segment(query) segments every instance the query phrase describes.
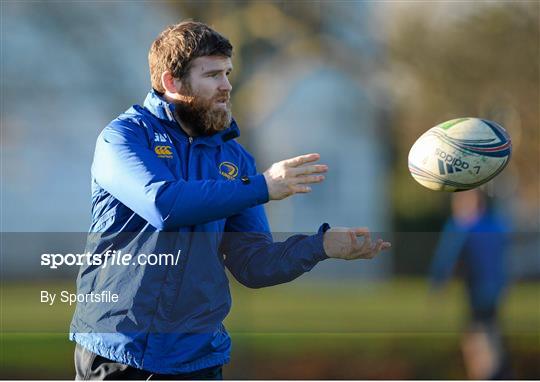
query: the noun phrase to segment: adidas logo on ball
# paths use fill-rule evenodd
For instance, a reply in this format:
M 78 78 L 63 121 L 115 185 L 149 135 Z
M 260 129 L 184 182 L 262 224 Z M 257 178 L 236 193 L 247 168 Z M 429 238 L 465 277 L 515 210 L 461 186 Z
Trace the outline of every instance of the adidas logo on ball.
M 459 172 L 465 170 L 469 168 L 469 164 L 459 158 L 456 158 L 450 154 L 448 154 L 437 147 L 435 154 L 439 157 L 438 162 L 438 167 L 440 175 L 450 174 L 454 172 L 454 171 Z
M 422 185 L 432 190 L 453 192 L 466 190 L 480 186 L 497 176 L 507 165 L 511 156 L 512 146 L 510 138 L 504 128 L 495 122 L 484 119 L 467 117 L 456 119 L 442 123 L 428 130 L 417 139 L 409 152 L 408 163 L 409 170 L 413 178 Z

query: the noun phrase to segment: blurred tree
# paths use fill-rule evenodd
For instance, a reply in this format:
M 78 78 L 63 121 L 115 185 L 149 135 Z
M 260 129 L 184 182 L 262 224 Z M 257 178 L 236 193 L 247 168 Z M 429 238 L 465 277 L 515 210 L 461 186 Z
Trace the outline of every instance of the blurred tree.
M 414 182 L 405 169 L 409 149 L 416 138 L 429 128 L 448 119 L 466 116 L 477 116 L 495 120 L 505 126 L 513 140 L 513 156 L 509 166 L 491 185 L 493 194 L 511 202 L 523 228 L 528 231 L 538 231 L 540 155 L 539 128 L 539 80 L 540 6 L 538 2 L 505 2 L 472 7 L 457 3 L 417 7 L 418 12 L 403 14 L 397 19 L 394 31 L 386 41 L 390 59 L 386 69 L 393 73 L 392 86 L 397 97 L 397 109 L 393 126 L 397 150 L 394 177 L 393 198 L 396 212 L 397 230 L 438 230 L 447 209 L 448 195 L 435 193 L 424 189 Z M 448 17 L 434 17 L 436 7 L 445 7 Z
M 305 36 L 314 16 L 307 15 L 302 19 L 298 19 L 288 16 L 284 9 L 289 7 L 282 2 L 248 1 L 234 1 L 218 1 L 199 2 L 195 1 L 181 2 L 169 2 L 168 6 L 179 14 L 211 25 L 228 37 L 234 46 L 234 61 L 235 69 L 232 74 L 233 88 L 233 101 L 235 112 L 235 118 L 241 121 L 247 117 L 252 103 L 252 94 L 242 95 L 241 90 L 252 78 L 257 70 L 264 63 L 286 53 L 287 47 L 296 40 Z
M 364 18 L 370 6 L 359 3 L 319 2 L 252 1 L 233 1 L 208 1 L 168 2 L 167 7 L 180 15 L 207 23 L 223 33 L 230 39 L 234 47 L 234 60 L 235 69 L 232 74 L 233 88 L 233 99 L 235 118 L 242 123 L 244 139 L 249 133 L 249 122 L 258 101 L 254 92 L 262 90 L 257 86 L 252 86 L 264 70 L 265 65 L 281 65 L 299 58 L 322 60 L 355 78 L 366 78 L 367 68 L 372 59 L 378 52 L 371 49 L 369 55 L 365 54 L 366 50 L 358 49 L 357 42 L 343 36 L 343 29 L 350 30 L 355 37 L 360 36 L 369 42 L 371 37 L 367 36 L 366 29 L 354 18 Z M 276 100 L 287 95 L 287 89 L 281 89 L 275 95 Z M 267 86 L 269 81 L 261 81 Z

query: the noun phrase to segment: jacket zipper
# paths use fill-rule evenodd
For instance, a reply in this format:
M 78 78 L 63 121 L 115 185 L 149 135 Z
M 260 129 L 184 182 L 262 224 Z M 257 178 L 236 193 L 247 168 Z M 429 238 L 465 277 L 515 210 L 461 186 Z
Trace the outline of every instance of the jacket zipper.
M 192 149 L 193 137 L 189 136 L 188 139 L 188 148 L 186 165 L 185 170 L 185 177 L 186 181 L 189 181 L 189 168 L 191 153 Z
M 177 289 L 174 296 L 172 303 L 174 304 L 180 295 L 184 277 L 189 254 L 190 254 L 193 240 L 194 233 L 194 229 L 192 227 L 189 233 L 185 232 L 188 239 L 186 253 L 183 257 L 181 262 L 179 271 L 180 273 L 177 284 Z M 193 141 L 193 137 L 189 136 L 188 139 L 188 146 L 187 159 L 185 169 L 185 180 L 189 182 L 189 166 Z M 167 311 L 172 315 L 173 306 L 168 306 Z M 179 237 L 180 239 L 184 233 L 180 233 Z

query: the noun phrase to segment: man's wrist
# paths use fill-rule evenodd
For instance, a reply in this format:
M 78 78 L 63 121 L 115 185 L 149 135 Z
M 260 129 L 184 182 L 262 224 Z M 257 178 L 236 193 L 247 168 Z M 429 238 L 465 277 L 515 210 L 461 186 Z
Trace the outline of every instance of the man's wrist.
M 263 174 L 259 174 L 251 176 L 245 176 L 240 179 L 243 184 L 253 188 L 257 196 L 257 200 L 258 204 L 263 204 L 269 202 L 269 194 L 267 184 L 265 178 Z
M 324 248 L 324 236 L 325 232 L 329 230 L 331 228 L 329 224 L 327 223 L 323 223 L 319 228 L 317 233 L 315 236 L 319 245 L 319 251 L 317 251 L 316 257 L 319 261 L 324 260 L 329 258 Z

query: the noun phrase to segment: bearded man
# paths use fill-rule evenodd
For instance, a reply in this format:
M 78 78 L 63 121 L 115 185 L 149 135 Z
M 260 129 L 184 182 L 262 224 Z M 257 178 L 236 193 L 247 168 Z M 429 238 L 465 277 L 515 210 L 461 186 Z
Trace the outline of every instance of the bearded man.
M 222 323 L 230 309 L 231 300 L 225 266 L 240 283 L 254 289 L 291 281 L 329 257 L 347 259 L 370 258 L 391 245 L 379 239 L 372 243 L 367 228 L 331 228 L 324 223 L 315 235 L 295 235 L 283 242 L 274 243 L 263 207 L 264 203 L 311 191 L 310 184 L 322 182 L 328 166 L 317 163 L 319 154 L 307 154 L 275 163 L 262 174 L 257 172 L 253 157 L 235 140 L 240 131 L 231 116 L 230 94 L 232 89 L 228 77 L 232 70 L 232 46 L 226 38 L 202 23 L 187 21 L 169 27 L 158 36 L 148 52 L 152 89 L 142 106 L 135 105 L 110 123 L 98 136 L 92 169 L 92 221 L 87 247 L 87 253 L 130 255 L 127 262 L 110 261 L 106 266 L 96 262 L 82 265 L 77 281 L 78 294 L 108 292 L 119 296 L 116 302 L 79 302 L 72 321 L 70 339 L 76 341 L 75 366 L 78 379 L 222 379 L 222 366 L 229 361 L 231 340 Z M 164 263 L 149 262 L 150 254 L 170 255 Z

